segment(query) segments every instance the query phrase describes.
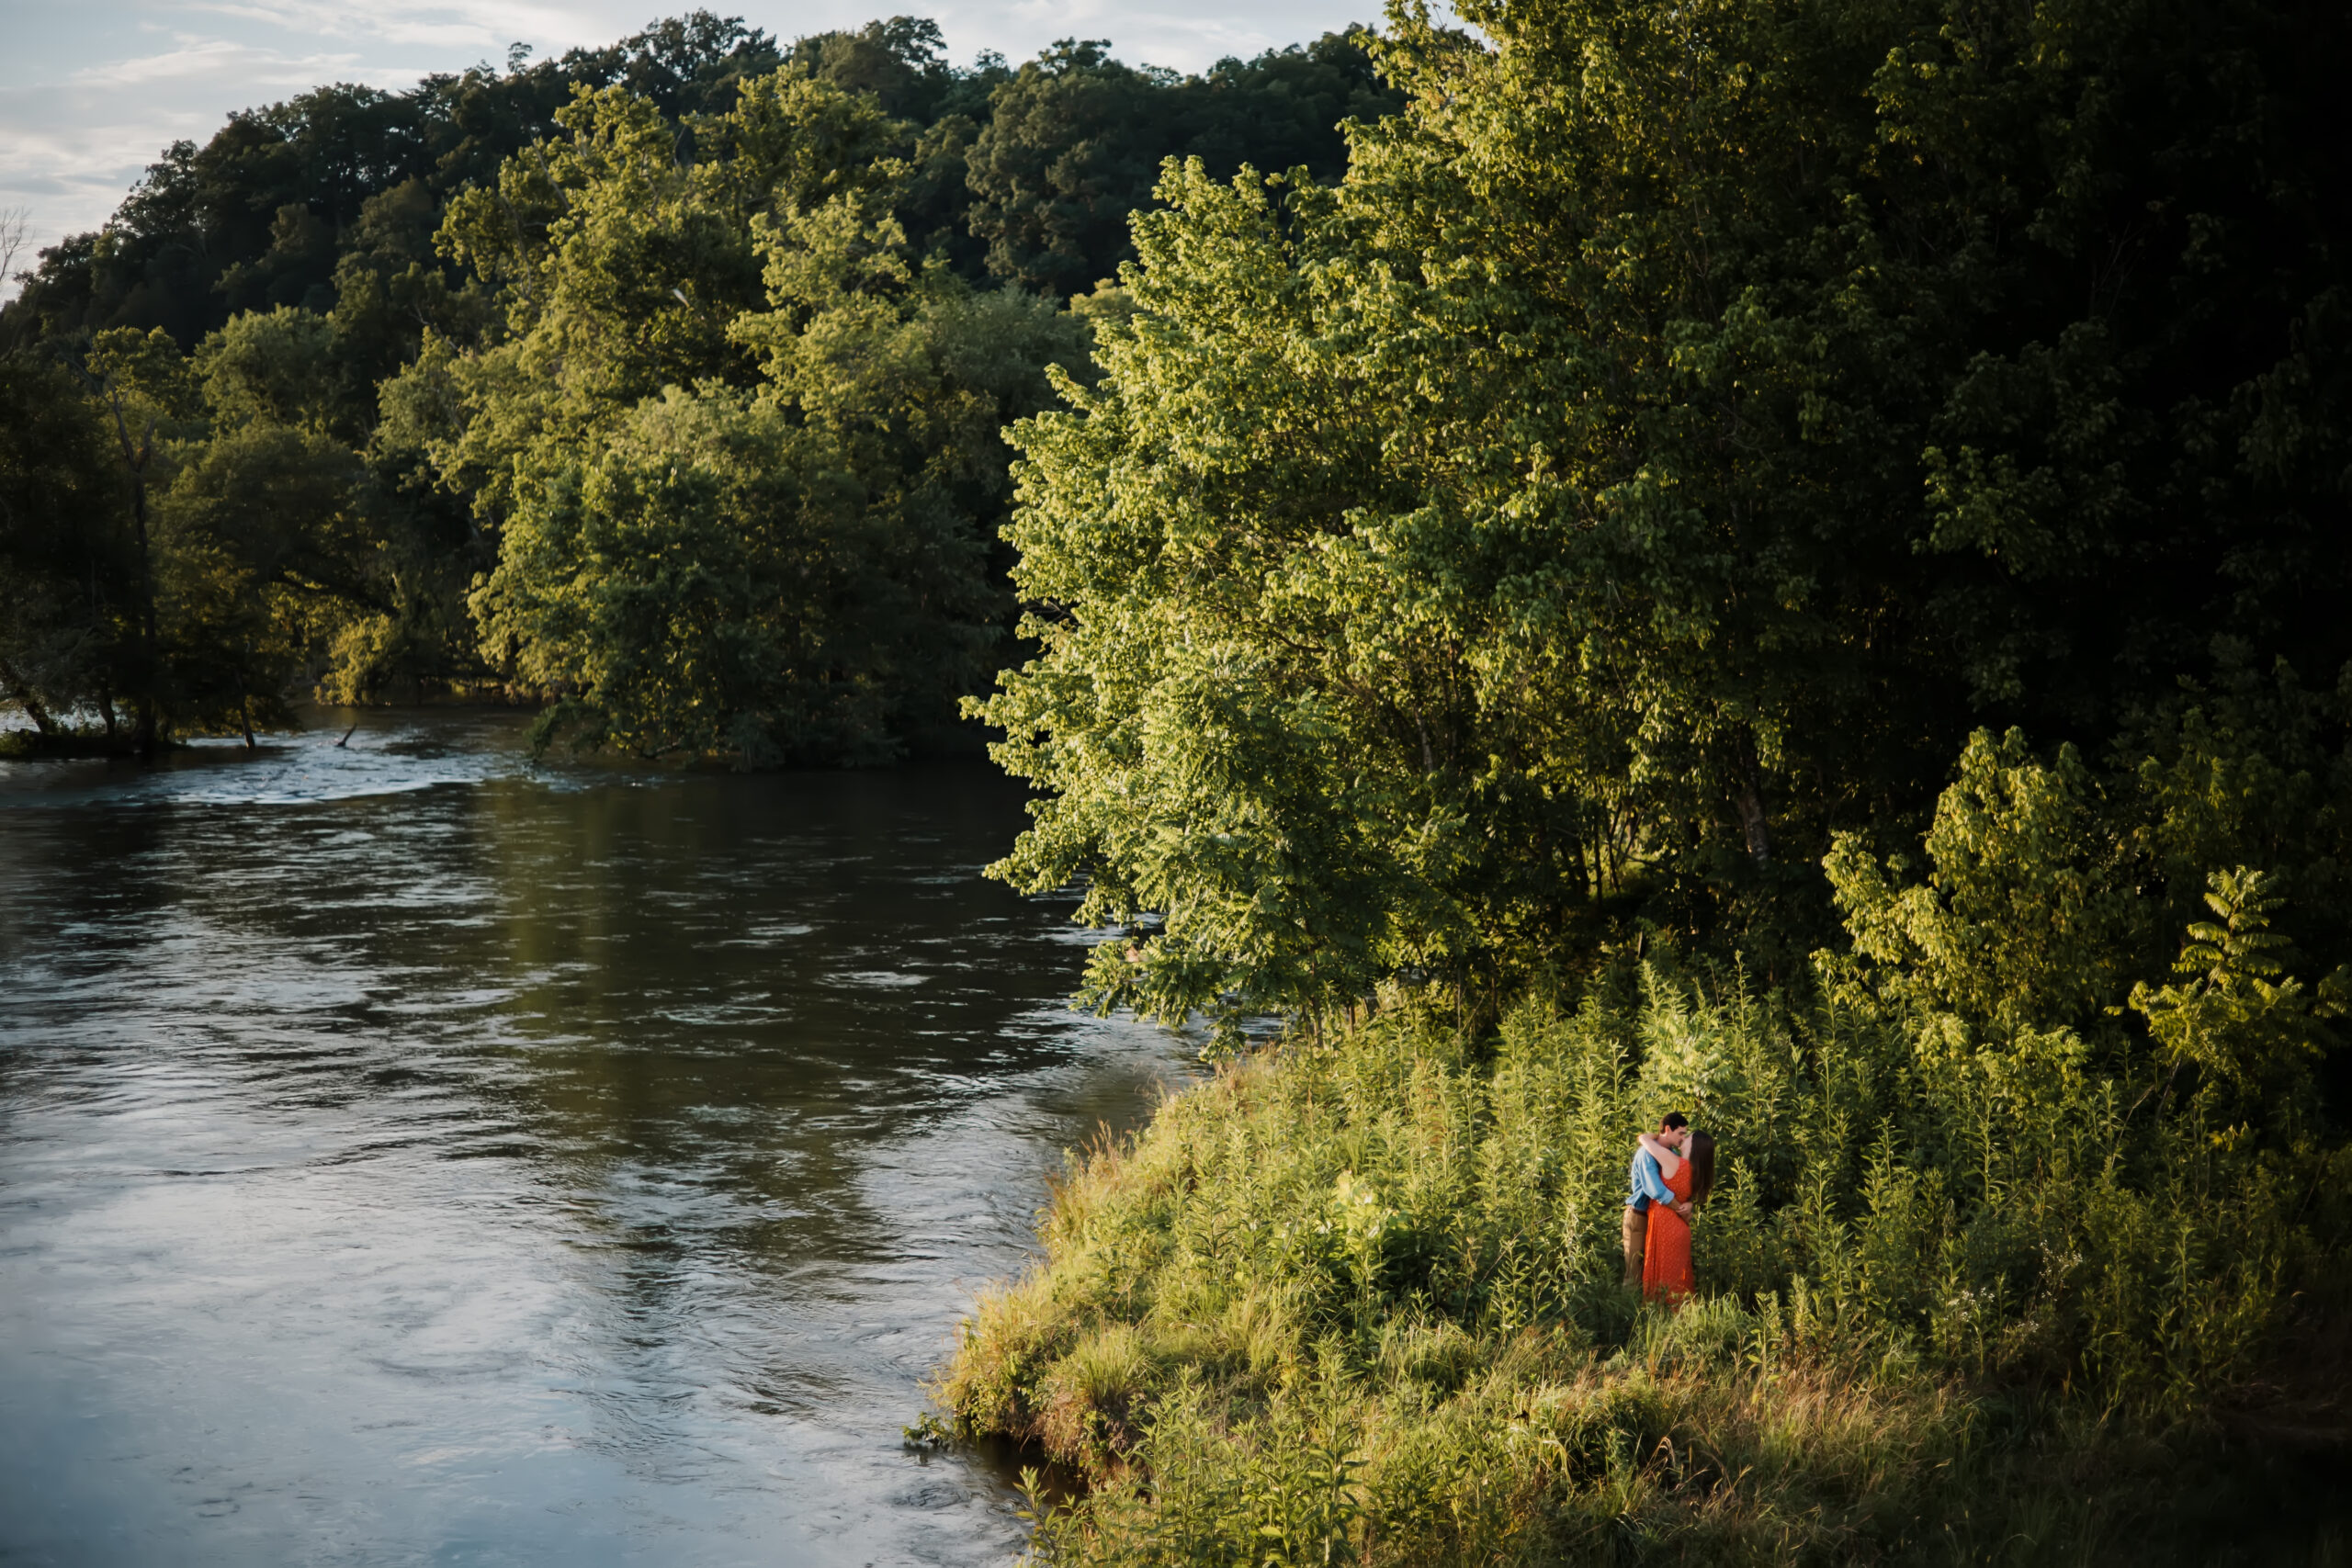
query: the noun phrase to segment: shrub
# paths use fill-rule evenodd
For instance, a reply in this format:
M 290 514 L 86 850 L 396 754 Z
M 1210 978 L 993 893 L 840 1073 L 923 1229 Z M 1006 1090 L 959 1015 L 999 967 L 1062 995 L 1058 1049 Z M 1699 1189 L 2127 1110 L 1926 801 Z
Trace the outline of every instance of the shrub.
M 2135 1082 L 2079 1070 L 2079 1046 L 2048 1037 L 2020 1043 L 2049 1081 L 2030 1095 L 2003 1094 L 1996 1076 L 1951 1056 L 1938 1020 L 1822 990 L 1811 1001 L 1759 993 L 1736 972 L 1679 979 L 1651 968 L 1632 1008 L 1522 1006 L 1474 1046 L 1413 992 L 1391 989 L 1371 1021 L 1257 1056 L 1166 1104 L 1140 1135 L 1075 1158 L 1047 1224 L 1048 1257 L 1030 1278 L 983 1297 L 937 1392 L 967 1428 L 1023 1437 L 1092 1478 L 1096 1489 L 1039 1533 L 1047 1559 L 1074 1562 L 1540 1562 L 1657 1551 L 1716 1560 L 1841 1560 L 1961 1549 L 1996 1514 L 2085 1551 L 2132 1536 L 2110 1517 L 2163 1469 L 2150 1455 L 2210 1436 L 2220 1404 L 2249 1397 L 2297 1298 L 2334 1279 L 2341 1221 L 2302 1201 L 2342 1155 L 2216 1137 L 2199 1102 L 2129 1095 Z M 1719 1190 L 1694 1233 L 1703 1295 L 1671 1317 L 1622 1293 L 1617 1231 L 1631 1134 L 1668 1104 L 1686 1106 L 1720 1138 Z

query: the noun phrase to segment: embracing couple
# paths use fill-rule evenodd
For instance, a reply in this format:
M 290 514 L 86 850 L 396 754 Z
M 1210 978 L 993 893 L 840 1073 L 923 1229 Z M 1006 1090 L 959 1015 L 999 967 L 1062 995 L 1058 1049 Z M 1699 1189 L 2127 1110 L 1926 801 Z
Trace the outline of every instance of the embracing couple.
M 1692 1131 L 1682 1112 L 1663 1117 L 1655 1134 L 1640 1134 L 1632 1161 L 1623 1232 L 1626 1285 L 1674 1307 L 1695 1289 L 1690 1222 L 1696 1205 L 1705 1200 L 1713 1186 L 1714 1141 L 1710 1134 Z

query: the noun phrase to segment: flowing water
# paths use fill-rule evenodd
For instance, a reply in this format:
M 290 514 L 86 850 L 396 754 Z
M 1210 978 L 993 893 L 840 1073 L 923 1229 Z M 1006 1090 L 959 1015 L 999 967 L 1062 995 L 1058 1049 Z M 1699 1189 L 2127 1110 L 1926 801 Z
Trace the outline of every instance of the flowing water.
M 983 764 L 741 778 L 531 763 L 505 715 L 374 716 L 340 750 L 327 730 L 243 749 L 205 746 L 154 769 L 97 762 L 0 764 L 0 1563 L 862 1564 L 1002 1562 L 1022 1545 L 1005 1480 L 978 1458 L 911 1454 L 899 1440 L 972 1287 L 1022 1266 L 1047 1172 L 1100 1122 L 1131 1124 L 1181 1072 L 1182 1046 L 1161 1032 L 1067 1010 L 1084 950 L 1060 900 L 1025 900 L 978 875 L 1021 825 L 1020 793 Z

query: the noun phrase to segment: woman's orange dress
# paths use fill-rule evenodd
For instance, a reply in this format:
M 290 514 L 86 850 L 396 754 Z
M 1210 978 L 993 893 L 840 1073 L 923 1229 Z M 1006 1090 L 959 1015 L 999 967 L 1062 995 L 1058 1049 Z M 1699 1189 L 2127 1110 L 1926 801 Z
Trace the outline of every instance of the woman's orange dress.
M 1676 1306 L 1695 1290 L 1690 1223 L 1663 1204 L 1653 1202 L 1647 1210 L 1648 1224 L 1643 1283 L 1644 1296 Z M 1691 1189 L 1691 1167 L 1688 1159 L 1679 1160 L 1674 1175 L 1663 1179 L 1677 1201 L 1688 1201 Z

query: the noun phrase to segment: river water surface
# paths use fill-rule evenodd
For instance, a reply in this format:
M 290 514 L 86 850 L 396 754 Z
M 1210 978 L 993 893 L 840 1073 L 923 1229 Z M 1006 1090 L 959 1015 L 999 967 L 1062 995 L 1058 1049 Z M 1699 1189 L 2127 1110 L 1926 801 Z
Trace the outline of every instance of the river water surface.
M 1025 900 L 978 875 L 1021 826 L 1020 792 L 981 763 L 854 774 L 687 775 L 529 763 L 506 715 L 371 716 L 341 750 L 333 731 L 191 752 L 154 769 L 101 763 L 0 764 L 0 1562 L 76 1564 L 844 1564 L 1002 1562 L 1022 1545 L 1003 1478 L 975 1459 L 910 1454 L 899 1441 L 971 1289 L 1023 1263 L 1046 1173 L 1100 1122 L 1131 1124 L 1181 1072 L 1182 1046 L 1161 1032 L 1067 1010 L 1084 950 L 1060 900 Z

